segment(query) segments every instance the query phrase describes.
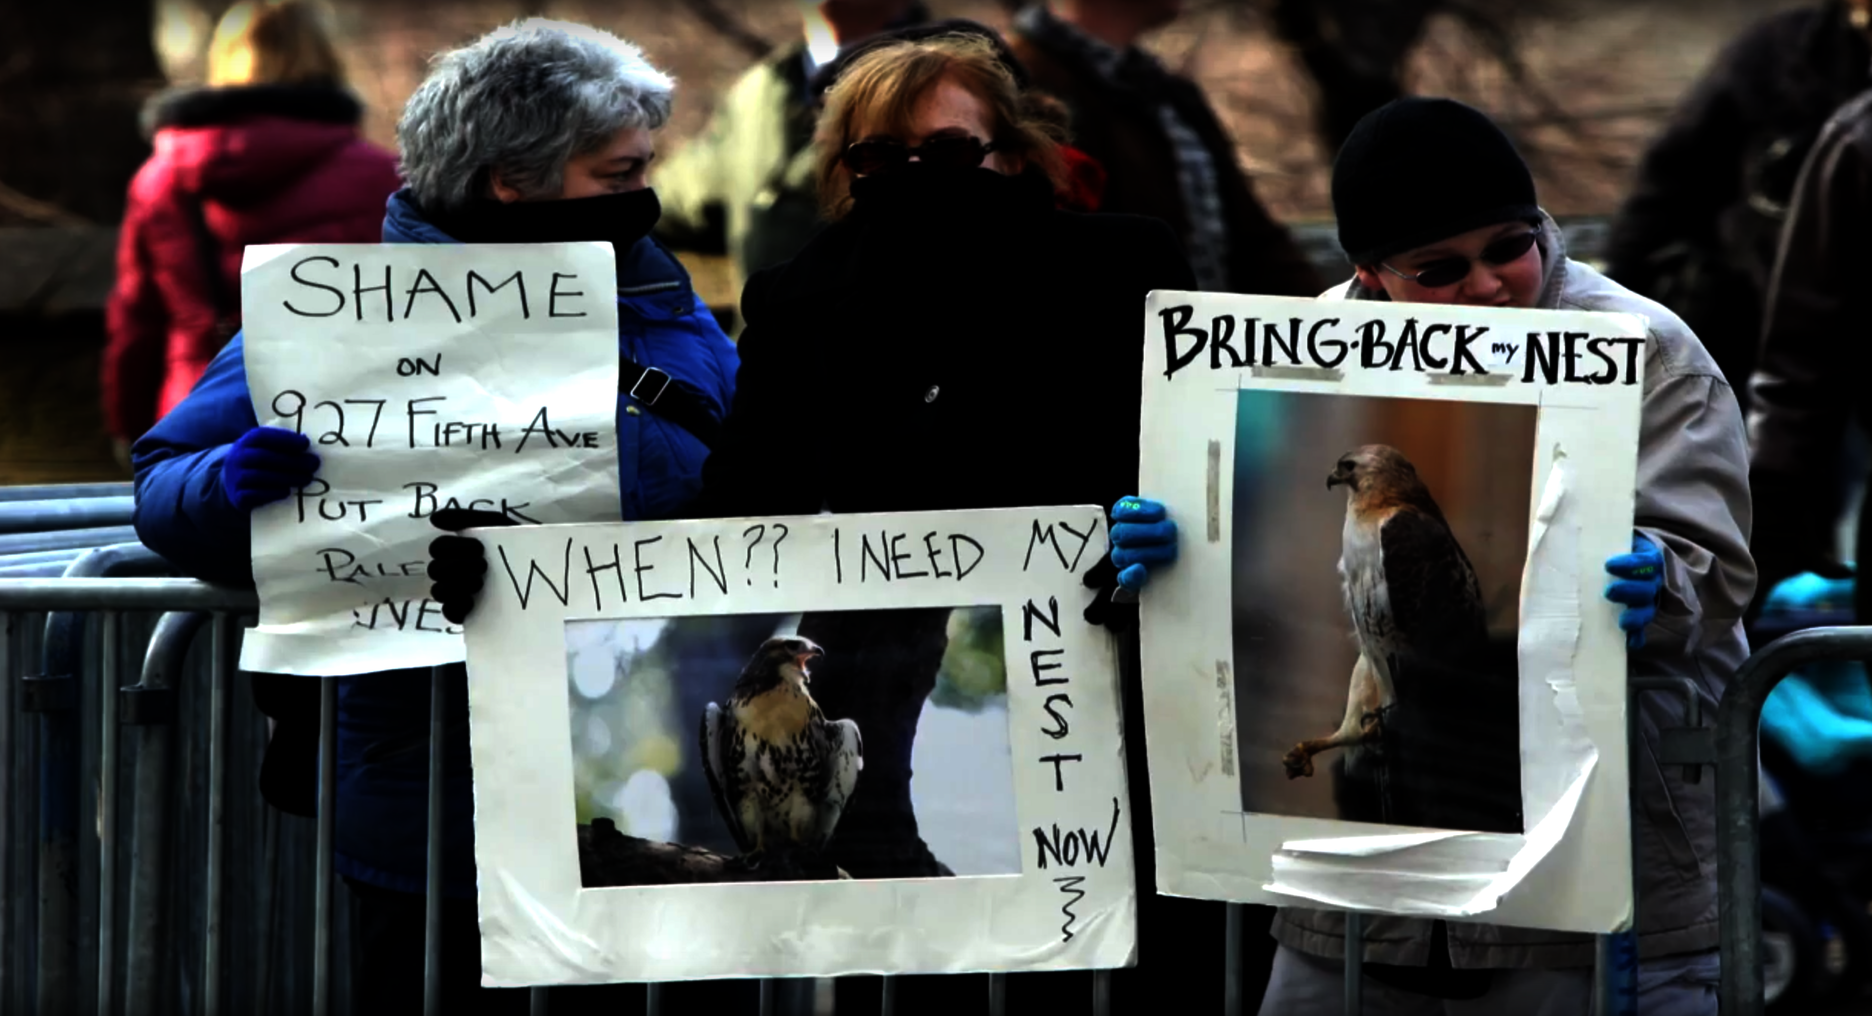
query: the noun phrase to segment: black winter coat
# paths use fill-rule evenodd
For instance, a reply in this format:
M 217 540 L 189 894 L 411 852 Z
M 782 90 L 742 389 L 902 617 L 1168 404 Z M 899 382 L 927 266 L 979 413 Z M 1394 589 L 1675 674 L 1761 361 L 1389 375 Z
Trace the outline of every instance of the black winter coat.
M 1606 273 L 1622 284 L 1671 308 L 1696 332 L 1747 409 L 1746 385 L 1760 341 L 1765 293 L 1787 204 L 1805 157 L 1833 111 L 1872 83 L 1872 49 L 1865 32 L 1850 24 L 1844 0 L 1772 14 L 1730 44 L 1678 108 L 1666 130 L 1649 149 L 1608 241 Z
M 719 516 L 947 510 L 1074 504 L 1109 506 L 1136 486 L 1145 298 L 1152 289 L 1193 290 L 1194 278 L 1169 227 L 1154 219 L 1057 211 L 1045 181 L 972 170 L 944 177 L 913 164 L 897 174 L 856 181 L 853 211 L 815 237 L 793 260 L 752 276 L 742 297 L 745 322 L 735 402 L 705 470 L 702 514 Z
M 1152 218 L 1057 211 L 1045 181 L 976 170 L 946 173 L 914 163 L 889 176 L 856 181 L 852 212 L 817 234 L 793 260 L 754 275 L 745 287 L 736 400 L 704 471 L 703 517 L 973 509 L 1088 504 L 1107 509 L 1136 485 L 1146 297 L 1151 290 L 1193 290 L 1195 279 L 1169 226 Z M 864 680 L 840 678 L 836 649 L 814 676 L 814 694 L 829 717 L 855 717 L 866 737 L 865 784 L 849 806 L 829 849 L 842 866 L 880 857 L 901 865 L 924 853 L 908 803 L 909 737 L 943 651 L 947 611 L 896 611 L 864 622 L 873 646 L 902 646 L 889 667 L 860 651 L 855 666 Z M 1141 937 L 1149 943 L 1139 966 L 1111 978 L 1113 1012 L 1143 1011 L 1151 1001 L 1223 984 L 1215 935 L 1223 922 L 1221 905 L 1155 895 L 1149 796 L 1142 747 L 1126 753 Z M 986 988 L 980 975 L 908 978 L 903 991 L 920 1012 L 977 1013 Z M 1083 972 L 1015 977 L 1009 990 L 1009 1008 L 1040 1010 L 1091 989 Z M 1144 744 L 1135 650 L 1121 654 L 1126 743 Z M 840 616 L 807 614 L 799 631 L 832 646 Z M 887 687 L 897 711 L 860 700 Z M 896 789 L 895 801 L 875 799 L 886 785 Z

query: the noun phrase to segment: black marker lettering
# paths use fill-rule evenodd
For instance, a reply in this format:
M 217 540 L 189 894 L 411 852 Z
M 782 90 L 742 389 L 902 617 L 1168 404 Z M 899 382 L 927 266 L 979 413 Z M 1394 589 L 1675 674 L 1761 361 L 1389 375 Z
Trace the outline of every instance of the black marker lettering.
M 296 307 L 289 301 L 282 301 L 282 305 L 290 312 L 300 316 L 313 317 L 326 317 L 333 316 L 341 312 L 345 305 L 345 298 L 342 289 L 302 277 L 300 273 L 303 267 L 314 262 L 324 262 L 335 268 L 341 263 L 334 258 L 321 255 L 308 257 L 294 264 L 289 275 L 293 281 L 303 286 L 323 290 L 332 294 L 337 300 L 336 306 L 331 310 L 322 312 L 302 310 Z
M 642 575 L 646 572 L 654 569 L 655 565 L 643 565 L 642 560 L 642 550 L 645 546 L 662 540 L 662 536 L 658 536 L 634 541 L 634 569 L 639 595 L 639 602 L 645 602 L 659 598 L 680 598 L 680 593 L 645 593 Z
M 1056 740 L 1068 735 L 1070 728 L 1067 719 L 1054 708 L 1054 702 L 1063 702 L 1067 708 L 1072 708 L 1073 704 L 1069 696 L 1062 693 L 1049 694 L 1042 707 L 1057 726 L 1052 728 L 1042 728 L 1041 732 Z
M 587 316 L 586 312 L 568 313 L 563 314 L 557 311 L 557 300 L 562 297 L 584 296 L 583 291 L 562 291 L 558 289 L 559 282 L 562 278 L 577 280 L 577 274 L 553 272 L 549 295 L 549 317 L 582 317 Z
M 517 288 L 523 320 L 530 320 L 530 311 L 528 307 L 525 283 L 521 272 L 517 270 L 497 286 L 492 286 L 475 271 L 470 270 L 467 275 L 467 296 L 471 318 L 476 316 L 478 312 L 475 297 L 475 285 L 478 283 L 488 290 L 489 296 L 511 284 L 517 284 Z

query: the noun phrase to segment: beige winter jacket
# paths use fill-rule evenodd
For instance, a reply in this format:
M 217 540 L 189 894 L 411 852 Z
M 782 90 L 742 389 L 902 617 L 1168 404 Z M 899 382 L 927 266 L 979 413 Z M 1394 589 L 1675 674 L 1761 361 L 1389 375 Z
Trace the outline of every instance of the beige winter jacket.
M 1742 416 L 1730 387 L 1695 335 L 1673 313 L 1566 256 L 1561 232 L 1549 217 L 1542 241 L 1546 267 L 1541 308 L 1635 313 L 1648 321 L 1634 528 L 1663 549 L 1666 575 L 1655 619 L 1647 629 L 1645 646 L 1630 656 L 1630 675 L 1693 678 L 1702 693 L 1704 717 L 1712 717 L 1727 681 L 1749 653 L 1741 621 L 1757 580 L 1748 548 L 1751 517 L 1747 450 Z M 1682 697 L 1649 692 L 1639 710 L 1645 745 L 1630 760 L 1637 819 L 1640 955 L 1645 958 L 1717 948 L 1714 775 L 1705 770 L 1699 783 L 1687 783 L 1681 766 L 1662 766 L 1656 761 L 1660 728 L 1683 725 Z M 1457 968 L 1550 968 L 1590 966 L 1595 956 L 1590 936 L 1454 921 L 1448 926 L 1450 963 Z M 1422 965 L 1427 962 L 1433 924 L 1427 919 L 1367 918 L 1364 957 L 1375 963 Z M 1338 912 L 1283 907 L 1274 921 L 1273 934 L 1281 944 L 1318 957 L 1344 956 L 1343 915 Z M 1385 299 L 1353 280 L 1324 293 L 1322 299 Z

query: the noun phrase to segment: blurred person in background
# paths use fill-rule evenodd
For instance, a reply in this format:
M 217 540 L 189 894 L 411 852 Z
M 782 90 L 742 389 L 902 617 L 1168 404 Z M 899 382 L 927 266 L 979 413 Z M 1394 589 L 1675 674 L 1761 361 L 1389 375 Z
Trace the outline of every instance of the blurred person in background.
M 119 239 L 116 281 L 107 306 L 109 339 L 103 355 L 101 384 L 105 419 L 120 461 L 128 468 L 130 443 L 181 402 L 240 324 L 239 273 L 246 244 L 376 242 L 387 197 L 399 186 L 394 156 L 359 137 L 363 107 L 347 89 L 341 61 L 316 8 L 304 0 L 246 0 L 226 10 L 209 44 L 206 86 L 178 89 L 156 97 L 143 113 L 155 150 L 131 183 Z
M 409 100 L 397 129 L 408 186 L 393 195 L 381 224 L 382 242 L 423 244 L 609 241 L 616 248 L 620 371 L 617 418 L 622 515 L 627 521 L 678 515 L 700 488 L 702 461 L 731 400 L 738 357 L 673 256 L 648 235 L 660 212 L 646 173 L 673 99 L 673 82 L 630 44 L 588 26 L 530 19 L 440 56 Z M 355 1012 L 401 1015 L 421 1011 L 425 933 L 427 750 L 432 672 L 425 668 L 339 678 L 335 866 L 350 888 L 360 920 L 360 965 L 354 973 Z M 135 445 L 136 525 L 143 542 L 188 573 L 217 583 L 252 585 L 248 513 L 308 484 L 320 465 L 303 434 L 256 424 L 238 336 L 216 357 L 193 392 Z M 465 674 L 449 667 L 443 696 L 449 729 L 445 762 L 442 985 L 443 1012 L 526 1012 L 527 992 L 481 988 L 472 795 Z M 672 378 L 651 407 L 627 394 L 652 367 Z M 751 1006 L 752 985 L 717 982 L 692 987 L 715 1003 L 737 987 Z
M 853 44 L 890 30 L 928 21 L 929 12 L 919 0 L 795 0 L 802 18 L 803 38 L 745 72 L 720 98 L 707 127 L 656 168 L 655 182 L 665 210 L 657 233 L 671 248 L 705 254 L 727 254 L 733 262 L 738 287 L 754 272 L 792 257 L 821 224 L 813 174 L 817 156 L 811 140 L 819 108 L 810 85 L 820 70 Z
M 1000 54 L 993 31 L 977 24 L 965 33 L 881 45 L 853 58 L 829 89 L 817 132 L 816 183 L 827 225 L 790 261 L 755 273 L 746 286 L 735 402 L 704 472 L 697 518 L 1006 508 L 1054 504 L 1114 505 L 1136 483 L 1143 344 L 1135 322 L 1146 295 L 1153 289 L 1187 289 L 1195 284 L 1169 226 L 1150 218 L 1062 211 L 1072 186 L 1054 123 L 1027 113 L 1015 69 Z M 823 645 L 873 645 L 881 650 L 832 653 L 814 669 L 814 695 L 829 718 L 856 718 L 865 739 L 865 775 L 827 847 L 831 860 L 856 877 L 933 877 L 950 873 L 921 840 L 908 790 L 915 722 L 947 648 L 948 609 L 895 611 L 865 620 L 807 613 L 797 630 Z M 1153 1000 L 1221 988 L 1221 905 L 1159 896 L 1153 891 L 1150 815 L 1142 752 L 1128 752 L 1134 855 L 1140 880 L 1141 968 L 1113 972 L 1113 1012 L 1144 1012 Z M 898 1013 L 969 1014 L 988 1008 L 985 977 L 905 977 L 897 993 Z M 470 610 L 486 560 L 478 542 L 456 537 L 430 565 L 444 609 Z M 1091 991 L 1087 974 L 1026 974 L 1009 981 L 1011 1009 Z M 1088 576 L 1100 588 L 1085 621 L 1122 628 L 1135 621 L 1135 606 L 1115 603 L 1119 563 L 1109 558 Z M 1133 745 L 1143 743 L 1135 653 L 1125 663 L 1125 727 Z M 864 638 L 837 638 L 837 625 L 864 624 Z M 1192 909 L 1215 920 L 1190 922 Z
M 1235 145 L 1196 84 L 1173 73 L 1136 44 L 1145 33 L 1170 25 L 1181 14 L 1182 0 L 1057 0 L 1050 6 L 1035 3 L 1018 12 L 1008 41 L 1038 89 L 1060 98 L 1070 110 L 1076 145 L 1103 167 L 1106 179 L 1100 211 L 1153 217 L 1168 223 L 1181 239 L 1200 289 L 1208 291 L 1311 297 L 1325 285 L 1286 229 L 1266 213 L 1238 162 Z
M 1753 548 L 1767 588 L 1805 571 L 1836 579 L 1853 573 L 1836 548 L 1837 526 L 1847 484 L 1865 479 L 1863 464 L 1851 471 L 1842 468 L 1850 434 L 1868 427 L 1864 372 L 1872 363 L 1872 312 L 1866 295 L 1872 264 L 1859 230 L 1872 219 L 1872 91 L 1849 102 L 1828 122 L 1815 145 L 1795 189 L 1768 290 L 1759 361 L 1750 383 L 1752 399 L 1748 422 L 1756 519 Z M 1872 583 L 1855 582 L 1852 601 L 1856 624 L 1872 624 Z M 1872 516 L 1861 504 L 1855 545 L 1867 550 Z
M 1796 177 L 1821 128 L 1837 108 L 1872 83 L 1871 0 L 1830 0 L 1771 14 L 1728 45 L 1679 106 L 1666 129 L 1645 154 L 1632 189 L 1613 225 L 1605 257 L 1607 275 L 1668 307 L 1697 333 L 1747 410 L 1747 382 L 1755 362 L 1769 276 Z
M 1322 298 L 1634 313 L 1647 321 L 1632 551 L 1607 560 L 1606 599 L 1621 605 L 1630 674 L 1690 679 L 1711 711 L 1749 651 L 1741 622 L 1756 580 L 1748 549 L 1750 502 L 1742 418 L 1730 387 L 1692 332 L 1669 311 L 1566 256 L 1563 235 L 1538 202 L 1531 172 L 1506 135 L 1484 113 L 1448 99 L 1406 98 L 1368 114 L 1353 130 L 1333 165 L 1332 193 L 1341 244 L 1357 271 Z M 1592 1009 L 1595 945 L 1590 935 L 1418 918 L 1367 917 L 1364 945 L 1365 1012 L 1586 1016 Z M 1650 764 L 1635 756 L 1631 774 L 1636 842 L 1638 1004 L 1651 1016 L 1714 1016 L 1719 975 L 1714 786 L 1686 782 L 1679 767 Z M 1343 1011 L 1344 913 L 1284 906 L 1271 929 L 1280 944 L 1261 1012 L 1266 1016 L 1326 1016 Z M 1673 696 L 1643 696 L 1639 721 L 1645 743 L 1655 755 L 1661 729 L 1684 724 L 1685 703 Z

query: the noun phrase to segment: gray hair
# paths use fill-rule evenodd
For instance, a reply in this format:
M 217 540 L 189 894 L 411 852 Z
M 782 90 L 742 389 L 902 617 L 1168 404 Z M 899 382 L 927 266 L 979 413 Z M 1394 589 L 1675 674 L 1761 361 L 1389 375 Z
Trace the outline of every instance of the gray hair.
M 591 26 L 531 18 L 494 30 L 470 45 L 436 56 L 432 71 L 409 99 L 397 128 L 403 176 L 420 206 L 439 210 L 457 209 L 485 193 L 491 169 L 528 199 L 558 195 L 567 160 L 597 149 L 623 129 L 659 129 L 670 116 L 674 79 L 649 64 L 638 47 Z

